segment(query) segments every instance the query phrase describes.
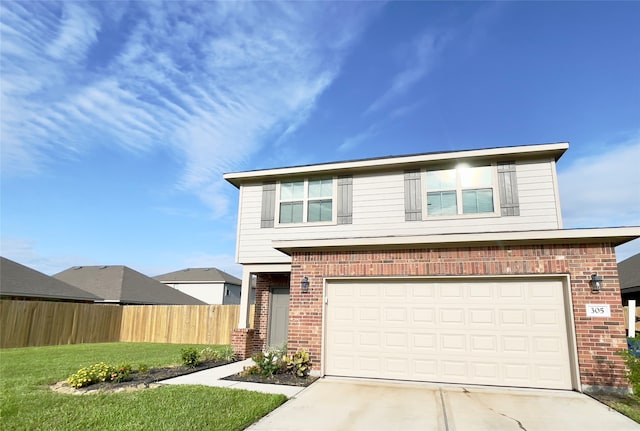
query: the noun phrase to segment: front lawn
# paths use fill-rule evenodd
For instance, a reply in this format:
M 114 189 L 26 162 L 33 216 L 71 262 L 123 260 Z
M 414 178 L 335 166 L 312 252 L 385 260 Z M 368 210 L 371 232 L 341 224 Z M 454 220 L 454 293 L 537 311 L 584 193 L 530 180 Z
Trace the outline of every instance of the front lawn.
M 134 366 L 144 364 L 150 367 L 160 367 L 180 363 L 180 350 L 187 345 L 142 343 L 105 343 L 93 344 L 7 349 L 0 350 L 0 430 L 183 430 L 188 429 L 225 430 L 242 430 L 284 402 L 287 397 L 244 391 L 198 386 L 167 385 L 159 388 L 123 393 L 78 396 L 55 393 L 47 386 L 65 379 L 83 367 L 100 362 L 104 362 L 116 365 L 128 363 Z
M 640 423 L 640 398 L 634 395 L 623 395 L 601 394 L 589 394 L 594 398 L 613 409 L 627 416 L 636 422 Z

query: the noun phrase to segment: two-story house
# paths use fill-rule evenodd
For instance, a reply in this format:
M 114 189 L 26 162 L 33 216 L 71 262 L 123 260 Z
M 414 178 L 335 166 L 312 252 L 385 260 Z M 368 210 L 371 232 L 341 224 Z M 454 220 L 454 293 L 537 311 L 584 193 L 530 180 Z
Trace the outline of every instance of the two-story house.
M 640 236 L 640 227 L 563 229 L 555 164 L 569 146 L 564 143 L 399 156 L 225 174 L 224 178 L 240 190 L 236 260 L 243 265 L 241 317 L 231 341 L 240 358 L 286 342 L 290 351 L 305 349 L 311 353 L 314 371 L 322 375 L 526 387 L 586 390 L 598 387 L 626 390 L 625 367 L 616 351 L 627 347 L 614 247 Z M 255 328 L 248 328 L 249 291 L 253 275 L 257 277 Z

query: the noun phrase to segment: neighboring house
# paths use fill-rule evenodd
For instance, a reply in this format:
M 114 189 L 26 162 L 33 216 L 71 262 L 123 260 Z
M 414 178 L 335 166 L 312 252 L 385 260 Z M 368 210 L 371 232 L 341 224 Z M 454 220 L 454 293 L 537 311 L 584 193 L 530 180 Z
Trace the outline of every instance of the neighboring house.
M 563 229 L 555 164 L 569 146 L 559 143 L 378 158 L 225 174 L 224 178 L 240 190 L 236 260 L 243 265 L 243 295 L 239 328 L 232 333 L 232 343 L 240 357 L 287 341 L 289 350 L 305 349 L 310 352 L 314 372 L 324 375 L 505 386 L 587 390 L 599 387 L 609 390 L 626 390 L 625 365 L 615 352 L 627 347 L 614 247 L 640 236 L 640 227 L 620 228 Z M 248 329 L 248 294 L 252 275 L 257 275 L 255 329 Z
M 203 301 L 209 304 L 240 304 L 241 280 L 238 278 L 216 268 L 189 268 L 156 276 L 153 278 L 171 287 Z
M 116 266 L 81 266 L 73 267 L 54 275 L 55 278 L 92 293 L 102 298 L 102 302 L 115 303 L 123 305 L 205 305 L 206 303 L 163 284 L 132 269 L 125 266 L 118 265 Z
M 618 269 L 623 305 L 627 305 L 629 299 L 636 300 L 637 306 L 640 306 L 640 253 L 639 253 L 618 263 Z
M 3 257 L 0 257 L 0 298 L 4 299 L 25 300 L 39 300 L 54 301 L 77 302 L 90 302 L 99 301 L 101 298 L 93 294 L 42 273 L 23 265 Z

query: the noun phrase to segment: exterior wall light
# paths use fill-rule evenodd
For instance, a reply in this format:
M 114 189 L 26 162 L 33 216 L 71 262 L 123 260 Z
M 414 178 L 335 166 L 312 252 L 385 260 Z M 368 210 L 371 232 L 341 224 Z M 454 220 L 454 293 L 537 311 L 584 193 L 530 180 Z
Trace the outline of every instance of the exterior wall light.
M 304 294 L 305 293 L 309 291 L 309 281 L 307 277 L 305 276 L 304 276 L 301 281 L 301 290 Z
M 591 275 L 590 286 L 591 284 L 592 292 L 597 292 L 601 291 L 603 282 L 603 278 L 596 273 Z

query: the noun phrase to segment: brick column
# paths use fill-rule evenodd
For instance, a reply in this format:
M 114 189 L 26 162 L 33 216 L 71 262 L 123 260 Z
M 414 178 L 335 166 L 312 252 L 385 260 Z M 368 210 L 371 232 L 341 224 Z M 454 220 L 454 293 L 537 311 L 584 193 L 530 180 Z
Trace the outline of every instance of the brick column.
M 249 358 L 253 355 L 253 347 L 254 329 L 248 328 L 241 328 L 232 330 L 231 339 L 231 344 L 237 359 L 242 360 Z

